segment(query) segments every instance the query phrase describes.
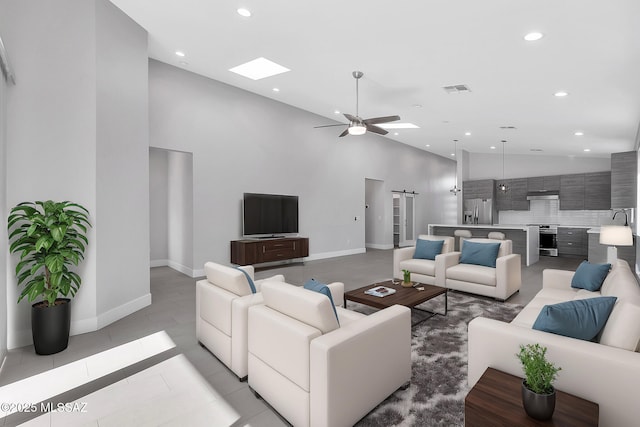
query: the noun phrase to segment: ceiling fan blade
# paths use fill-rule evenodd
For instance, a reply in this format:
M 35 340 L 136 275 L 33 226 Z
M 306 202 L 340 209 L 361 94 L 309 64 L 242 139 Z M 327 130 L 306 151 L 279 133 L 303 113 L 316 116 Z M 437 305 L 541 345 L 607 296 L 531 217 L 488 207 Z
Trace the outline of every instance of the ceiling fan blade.
M 354 121 L 358 121 L 358 119 L 357 117 L 347 113 L 344 113 L 344 115 L 350 122 Z
M 367 131 L 368 131 L 382 135 L 384 135 L 388 134 L 388 131 L 377 126 L 371 124 L 365 123 L 365 124 Z
M 400 120 L 400 117 L 396 115 L 393 116 L 379 117 L 367 119 L 363 120 L 365 124 L 377 124 L 386 123 L 394 121 Z
M 330 125 L 326 125 L 316 126 L 313 128 L 322 128 L 329 127 L 344 126 L 348 126 L 348 124 L 332 124 Z
M 343 131 L 345 132 L 342 132 L 339 136 L 339 137 L 343 137 L 347 135 L 348 135 L 348 128 Z

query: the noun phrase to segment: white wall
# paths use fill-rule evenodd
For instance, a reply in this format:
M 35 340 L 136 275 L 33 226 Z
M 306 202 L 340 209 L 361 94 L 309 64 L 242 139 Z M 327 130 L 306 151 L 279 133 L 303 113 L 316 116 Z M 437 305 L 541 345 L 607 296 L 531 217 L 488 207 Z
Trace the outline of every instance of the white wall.
M 188 275 L 194 275 L 193 254 L 193 156 L 189 153 L 169 151 L 168 156 L 168 197 L 167 227 L 168 239 L 168 265 L 173 268 Z
M 168 155 L 169 151 L 153 148 L 149 148 L 150 185 L 149 206 L 150 204 L 150 262 L 152 267 L 168 265 L 169 256 L 168 241 L 168 194 L 169 176 Z
M 506 154 L 504 171 L 506 179 L 553 175 L 607 171 L 611 169 L 609 157 L 569 156 L 551 156 L 534 154 L 526 155 L 512 155 Z M 464 180 L 493 179 L 502 179 L 502 152 L 493 154 L 468 153 L 467 174 Z
M 340 128 L 312 129 L 319 124 L 326 123 L 326 118 L 151 60 L 149 65 L 150 109 L 150 144 L 154 147 L 193 153 L 193 218 L 194 242 L 193 263 L 198 274 L 207 260 L 229 263 L 229 242 L 241 236 L 241 201 L 243 192 L 277 193 L 298 195 L 300 203 L 300 234 L 310 238 L 310 259 L 361 252 L 365 249 L 364 221 L 354 221 L 356 216 L 364 219 L 365 177 L 384 181 L 384 190 L 389 196 L 385 206 L 387 214 L 384 240 L 392 245 L 391 212 L 391 190 L 398 189 L 414 190 L 422 194 L 417 199 L 417 232 L 426 232 L 427 224 L 433 222 L 455 222 L 455 199 L 448 191 L 453 179 L 454 168 L 451 160 L 370 134 L 359 137 L 336 138 Z
M 82 204 L 90 211 L 93 227 L 88 234 L 89 244 L 84 261 L 77 271 L 83 279 L 82 286 L 72 304 L 72 334 L 89 331 L 125 315 L 149 303 L 148 175 L 146 33 L 106 0 L 60 0 L 55 2 L 4 1 L 0 5 L 0 28 L 17 77 L 17 84 L 8 88 L 6 157 L 7 161 L 7 206 L 29 200 L 69 200 Z M 25 299 L 20 305 L 8 304 L 8 348 L 30 344 L 30 305 Z M 17 301 L 17 290 L 14 276 L 8 275 L 7 295 L 8 301 Z
M 8 211 L 6 201 L 6 139 L 5 135 L 6 127 L 6 83 L 0 72 L 0 217 L 4 219 L 0 224 L 0 365 L 6 356 L 7 344 L 7 303 L 7 276 L 8 272 L 7 243 L 7 237 L 6 224 L 4 221 L 8 215 Z

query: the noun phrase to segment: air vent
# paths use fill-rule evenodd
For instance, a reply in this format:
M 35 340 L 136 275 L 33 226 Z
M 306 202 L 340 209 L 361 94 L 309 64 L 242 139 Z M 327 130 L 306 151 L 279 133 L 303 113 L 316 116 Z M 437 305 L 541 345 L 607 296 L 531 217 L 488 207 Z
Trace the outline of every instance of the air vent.
M 500 129 L 504 129 L 513 130 L 518 129 L 514 126 L 500 126 Z
M 530 149 L 531 152 L 543 152 L 543 149 L 535 148 Z
M 446 86 L 442 88 L 448 93 L 456 93 L 467 92 L 471 92 L 470 88 L 463 84 L 459 84 L 461 85 L 456 85 Z

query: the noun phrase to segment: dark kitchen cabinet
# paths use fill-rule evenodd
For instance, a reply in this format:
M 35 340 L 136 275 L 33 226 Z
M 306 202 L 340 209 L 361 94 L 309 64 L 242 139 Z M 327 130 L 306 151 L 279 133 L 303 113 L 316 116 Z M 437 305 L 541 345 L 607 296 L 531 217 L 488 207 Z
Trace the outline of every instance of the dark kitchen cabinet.
M 495 185 L 495 181 L 491 179 L 485 179 L 487 180 L 463 181 L 463 200 L 473 199 L 477 198 L 488 199 L 493 199 L 495 195 L 494 191 Z
M 588 247 L 587 228 L 558 227 L 557 242 L 558 252 L 559 256 L 580 257 L 587 257 L 588 251 Z
M 528 178 L 520 178 L 518 179 L 512 179 L 510 185 L 511 209 L 514 210 L 529 210 L 529 201 L 527 200 L 528 184 Z
M 630 152 L 614 153 L 611 154 L 611 208 L 615 209 L 622 208 L 631 208 L 636 207 L 637 175 L 637 154 L 634 150 Z
M 569 175 L 560 175 L 560 183 L 559 210 L 581 210 L 585 209 L 585 174 L 573 174 Z
M 552 176 L 548 176 L 532 177 L 527 179 L 528 190 L 529 192 L 550 191 L 559 191 L 560 187 L 560 175 L 554 175 Z
M 599 172 L 595 173 L 585 173 L 585 186 L 584 209 L 589 210 L 607 210 L 611 209 L 611 172 Z
M 512 203 L 511 192 L 512 180 L 500 180 L 499 183 L 505 183 L 509 189 L 509 191 L 505 192 L 496 189 L 495 193 L 496 195 L 495 199 L 496 201 L 496 210 L 501 211 L 512 210 Z M 496 182 L 496 187 L 498 184 Z

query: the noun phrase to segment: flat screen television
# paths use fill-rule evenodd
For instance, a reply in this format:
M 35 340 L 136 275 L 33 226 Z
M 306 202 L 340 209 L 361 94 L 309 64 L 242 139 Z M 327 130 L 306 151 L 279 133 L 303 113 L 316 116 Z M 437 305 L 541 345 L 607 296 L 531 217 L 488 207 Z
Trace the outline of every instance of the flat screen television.
M 243 198 L 243 233 L 245 236 L 272 235 L 287 233 L 298 233 L 298 196 L 268 194 L 244 193 Z

